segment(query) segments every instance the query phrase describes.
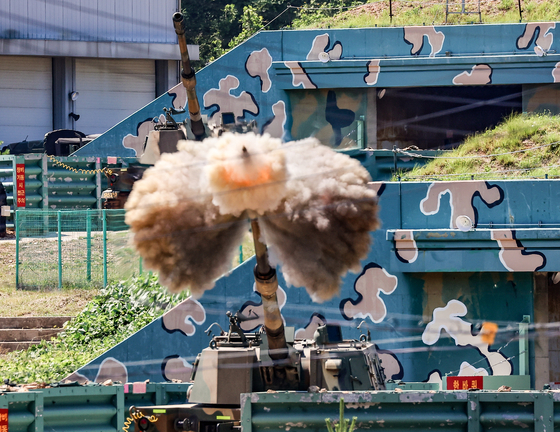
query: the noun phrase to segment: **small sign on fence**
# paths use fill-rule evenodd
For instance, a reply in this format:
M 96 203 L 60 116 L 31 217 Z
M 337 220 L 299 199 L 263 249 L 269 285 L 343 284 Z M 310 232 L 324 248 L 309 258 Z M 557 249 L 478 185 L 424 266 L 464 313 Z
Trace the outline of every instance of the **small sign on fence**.
M 483 376 L 447 376 L 447 390 L 458 390 L 479 389 L 483 389 Z
M 8 409 L 0 409 L 0 432 L 8 432 Z
M 25 164 L 16 164 L 16 188 L 17 194 L 16 207 L 26 207 L 26 203 L 25 180 Z

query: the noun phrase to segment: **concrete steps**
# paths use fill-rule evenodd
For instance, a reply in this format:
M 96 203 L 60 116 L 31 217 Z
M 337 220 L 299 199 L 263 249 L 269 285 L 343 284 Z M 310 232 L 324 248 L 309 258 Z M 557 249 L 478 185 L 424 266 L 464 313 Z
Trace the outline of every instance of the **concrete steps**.
M 32 345 L 37 344 L 42 340 L 49 340 L 61 331 L 64 323 L 73 317 L 0 317 L 0 353 L 25 349 Z

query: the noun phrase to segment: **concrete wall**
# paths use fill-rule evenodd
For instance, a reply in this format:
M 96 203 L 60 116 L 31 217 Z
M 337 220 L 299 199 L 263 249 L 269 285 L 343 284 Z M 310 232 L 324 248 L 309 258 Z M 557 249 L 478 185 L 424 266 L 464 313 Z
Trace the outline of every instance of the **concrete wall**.
M 471 130 L 457 132 L 458 120 L 466 116 L 482 130 L 489 126 L 482 108 L 489 105 L 501 109 L 504 114 L 525 109 L 538 111 L 547 106 L 558 107 L 555 95 L 547 90 L 560 80 L 557 64 L 560 60 L 557 24 L 545 23 L 353 29 L 341 29 L 261 32 L 197 73 L 198 93 L 203 115 L 207 115 L 211 124 L 217 120 L 221 112 L 232 112 L 240 119 L 257 121 L 261 131 L 288 140 L 312 133 L 325 144 L 338 148 L 354 145 L 358 121 L 365 120 L 365 144 L 373 148 L 408 145 L 407 136 L 383 138 L 388 142 L 384 144 L 376 137 L 383 125 L 374 125 L 373 118 L 382 119 L 378 108 L 393 90 L 424 89 L 425 98 L 407 94 L 401 105 L 432 105 L 435 109 L 420 113 L 420 120 L 406 113 L 397 113 L 389 119 L 393 126 L 405 129 L 438 127 L 452 144 Z M 135 156 L 140 147 L 131 139 L 142 142 L 151 125 L 151 118 L 161 115 L 163 107 L 184 107 L 186 102 L 186 93 L 180 84 L 109 130 L 101 137 L 79 151 L 83 155 Z M 429 117 L 438 118 L 444 115 L 447 121 L 438 123 L 430 122 Z M 497 91 L 504 86 L 512 86 L 509 92 L 500 95 Z M 454 100 L 454 106 L 442 105 L 445 98 Z M 536 55 L 537 46 L 547 53 L 543 56 Z M 344 142 L 339 137 L 351 137 Z M 444 93 L 437 95 L 436 88 Z
M 527 316 L 530 320 L 528 369 L 538 389 L 558 375 L 554 329 L 533 326 L 555 320 L 557 310 L 549 310 L 546 293 L 555 290 L 548 282 L 549 273 L 560 270 L 560 181 L 550 180 L 399 183 L 376 183 L 383 226 L 372 234 L 373 244 L 360 273 L 345 276 L 339 297 L 321 304 L 312 303 L 304 289 L 287 286 L 280 273 L 280 301 L 286 325 L 295 327 L 297 336 L 312 336 L 317 325 L 326 322 L 342 324 L 345 337 L 358 339 L 360 332 L 355 328 L 363 320 L 379 347 L 388 378 L 416 381 L 440 382 L 447 375 L 511 375 L 526 372 L 520 369 L 519 323 Z M 203 331 L 214 321 L 227 328 L 226 311 L 259 310 L 260 298 L 253 290 L 252 259 L 217 282 L 216 287 L 197 300 L 191 298 L 77 372 L 91 381 L 111 370 L 130 381 L 143 380 L 188 379 L 191 366 L 198 352 L 208 345 L 209 338 Z M 495 322 L 499 329 L 494 343 L 490 345 L 482 338 L 481 325 L 485 322 Z M 475 227 L 466 233 L 457 229 L 456 216 L 469 216 Z M 257 320 L 243 322 L 244 330 L 252 330 L 261 323 Z

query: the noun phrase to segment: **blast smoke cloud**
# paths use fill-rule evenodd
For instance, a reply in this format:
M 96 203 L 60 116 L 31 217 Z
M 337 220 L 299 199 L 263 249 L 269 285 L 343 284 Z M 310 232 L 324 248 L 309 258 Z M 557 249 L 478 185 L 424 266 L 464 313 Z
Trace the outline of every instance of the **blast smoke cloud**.
M 189 288 L 196 297 L 212 287 L 215 280 L 228 270 L 238 245 L 247 229 L 248 219 L 258 217 L 264 239 L 282 265 L 282 271 L 289 284 L 305 287 L 315 301 L 324 301 L 338 293 L 341 280 L 348 270 L 360 271 L 360 259 L 365 258 L 370 246 L 370 231 L 378 227 L 376 193 L 366 186 L 370 176 L 358 161 L 325 147 L 313 138 L 285 144 L 267 135 L 225 133 L 220 137 L 198 142 L 184 141 L 178 144 L 178 153 L 164 155 L 135 185 L 126 205 L 126 221 L 134 232 L 134 242 L 147 267 L 159 271 L 161 281 L 172 291 Z
M 160 282 L 172 292 L 177 292 L 189 287 L 195 298 L 203 294 L 204 290 L 212 288 L 216 279 L 229 270 L 230 264 L 247 229 L 248 223 L 227 214 L 223 216 L 212 202 L 212 196 L 203 192 L 202 187 L 203 171 L 207 150 L 199 143 L 185 143 L 185 150 L 170 154 L 166 152 L 156 164 L 145 172 L 142 180 L 136 182 L 125 206 L 126 212 L 125 220 L 134 233 L 134 243 L 146 266 L 159 272 Z
M 263 235 L 282 265 L 282 271 L 287 282 L 295 286 L 303 286 L 315 301 L 328 300 L 338 293 L 341 280 L 348 270 L 356 272 L 361 270 L 360 259 L 365 258 L 370 246 L 370 231 L 378 228 L 376 193 L 366 187 L 371 177 L 358 161 L 322 145 L 312 138 L 303 141 L 286 151 L 287 163 L 290 175 L 287 185 L 286 195 L 279 208 L 268 217 L 260 219 Z
M 204 145 L 208 147 L 208 165 L 204 168 L 208 180 L 209 192 L 213 194 L 213 203 L 219 207 L 220 213 L 238 216 L 247 210 L 251 210 L 260 215 L 276 209 L 286 194 L 286 182 L 287 176 L 285 152 L 281 148 L 282 144 L 279 139 L 265 138 L 254 134 L 236 135 L 229 133 L 219 138 L 212 138 L 205 141 Z

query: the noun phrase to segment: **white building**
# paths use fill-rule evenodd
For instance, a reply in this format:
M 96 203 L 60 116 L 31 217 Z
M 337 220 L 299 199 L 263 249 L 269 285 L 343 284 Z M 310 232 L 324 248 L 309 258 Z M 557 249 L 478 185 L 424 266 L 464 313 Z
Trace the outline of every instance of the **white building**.
M 0 140 L 5 144 L 27 140 L 41 140 L 47 132 L 57 129 L 74 129 L 89 134 L 102 133 L 179 82 L 179 51 L 171 15 L 179 9 L 179 0 L 0 0 Z M 198 47 L 189 45 L 192 60 L 198 59 Z

